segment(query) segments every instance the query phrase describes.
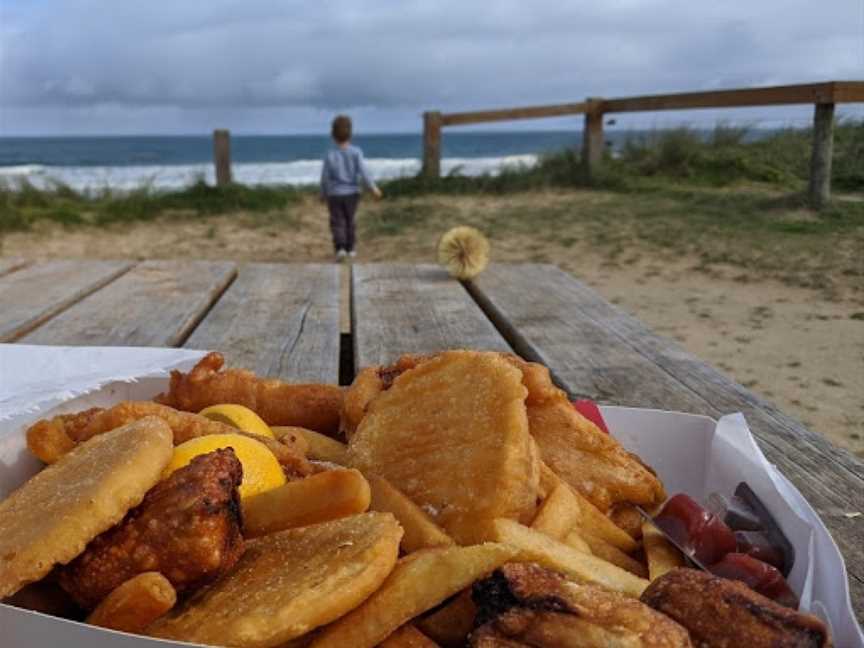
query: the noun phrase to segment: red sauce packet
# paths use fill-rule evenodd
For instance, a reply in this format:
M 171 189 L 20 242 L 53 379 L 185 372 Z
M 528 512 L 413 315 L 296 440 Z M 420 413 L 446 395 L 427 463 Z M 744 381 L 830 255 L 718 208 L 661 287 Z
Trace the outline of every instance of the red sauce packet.
M 584 399 L 580 400 L 572 401 L 572 405 L 577 411 L 595 424 L 604 432 L 609 434 L 609 431 L 598 407 L 594 401 Z

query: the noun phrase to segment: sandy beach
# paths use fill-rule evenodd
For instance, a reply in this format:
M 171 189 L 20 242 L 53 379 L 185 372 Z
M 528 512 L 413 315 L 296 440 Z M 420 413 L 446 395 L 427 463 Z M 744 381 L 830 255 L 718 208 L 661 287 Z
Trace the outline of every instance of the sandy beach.
M 607 299 L 646 322 L 654 331 L 669 337 L 838 444 L 864 457 L 864 297 L 856 285 L 857 276 L 836 276 L 829 289 L 802 286 L 733 264 L 706 263 L 695 255 L 663 252 L 636 239 L 604 245 L 577 222 L 551 236 L 547 228 L 498 231 L 492 224 L 495 214 L 525 204 L 556 204 L 564 198 L 553 194 L 499 198 L 487 197 L 433 198 L 431 220 L 416 203 L 367 203 L 361 210 L 361 243 L 357 262 L 407 261 L 433 262 L 436 238 L 449 224 L 463 221 L 476 222 L 491 236 L 494 261 L 554 263 L 596 289 Z M 230 259 L 240 261 L 331 262 L 331 252 L 324 208 L 310 196 L 286 216 L 238 214 L 200 219 L 170 219 L 102 227 L 65 228 L 41 223 L 30 231 L 7 234 L 2 245 L 2 255 L 36 258 L 179 258 Z M 387 209 L 421 216 L 398 231 L 382 234 L 378 217 Z M 595 193 L 583 197 L 585 201 L 603 199 Z

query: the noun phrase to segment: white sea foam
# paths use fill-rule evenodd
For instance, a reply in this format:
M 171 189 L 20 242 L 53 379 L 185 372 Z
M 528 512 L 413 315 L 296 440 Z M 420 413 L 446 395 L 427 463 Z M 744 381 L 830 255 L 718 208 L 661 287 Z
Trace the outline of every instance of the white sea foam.
M 160 189 L 175 189 L 184 187 L 202 178 L 209 183 L 215 182 L 212 163 L 162 166 L 147 165 L 135 166 L 57 166 L 27 165 L 0 167 L 0 181 L 26 179 L 36 186 L 45 187 L 55 180 L 78 190 L 97 190 L 105 188 L 129 190 L 144 186 Z M 315 184 L 320 180 L 321 160 L 298 160 L 293 162 L 235 163 L 232 170 L 235 181 L 249 185 L 259 184 L 270 185 L 281 184 L 302 185 Z M 459 173 L 471 176 L 487 173 L 496 174 L 504 167 L 533 166 L 537 160 L 537 155 L 515 155 L 502 157 L 460 158 L 446 158 L 442 160 L 442 174 Z M 366 161 L 373 176 L 380 180 L 415 175 L 420 169 L 420 160 L 407 158 L 371 158 Z

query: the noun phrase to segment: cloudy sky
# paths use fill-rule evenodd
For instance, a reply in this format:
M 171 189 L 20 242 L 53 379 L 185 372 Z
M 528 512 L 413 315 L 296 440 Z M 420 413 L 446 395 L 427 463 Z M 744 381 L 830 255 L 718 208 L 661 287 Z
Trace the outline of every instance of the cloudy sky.
M 0 0 L 0 134 L 206 133 L 218 126 L 240 133 L 321 133 L 334 111 L 349 111 L 366 132 L 418 131 L 424 109 L 456 110 L 580 100 L 587 95 L 608 97 L 676 91 L 842 79 L 864 79 L 864 0 L 442 0 L 437 2 L 406 0 L 146 0 Z M 627 116 L 634 126 L 681 118 L 699 123 L 722 116 L 753 121 L 808 120 L 812 107 Z M 532 122 L 531 127 L 556 127 L 562 122 Z

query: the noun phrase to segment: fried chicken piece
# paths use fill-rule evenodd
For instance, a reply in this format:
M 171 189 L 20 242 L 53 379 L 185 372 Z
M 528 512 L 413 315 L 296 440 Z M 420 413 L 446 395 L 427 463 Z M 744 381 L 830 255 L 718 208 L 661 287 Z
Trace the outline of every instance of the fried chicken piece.
M 98 536 L 90 542 L 84 552 L 59 571 L 59 583 L 83 609 L 92 609 L 115 588 L 137 574 L 149 571 L 160 571 L 179 593 L 195 589 L 214 580 L 237 562 L 244 550 L 238 488 L 242 480 L 242 467 L 233 450 L 223 449 L 199 456 L 151 489 L 140 505 L 129 512 L 121 523 Z
M 700 646 L 707 648 L 735 648 L 743 646 L 750 648 L 830 648 L 832 644 L 829 631 L 823 622 L 814 616 L 782 606 L 755 592 L 743 583 L 714 576 L 704 572 L 686 568 L 676 568 L 654 580 L 640 598 L 644 603 L 674 619 L 688 630 L 693 640 Z
M 471 647 L 478 648 L 536 647 L 541 648 L 586 648 L 614 646 L 638 648 L 693 648 L 686 630 L 670 619 L 635 600 L 603 588 L 571 582 L 554 572 L 531 563 L 506 564 L 473 586 L 473 598 L 478 607 L 477 622 L 482 625 L 471 636 Z
M 297 444 L 286 443 L 241 431 L 229 425 L 195 414 L 179 411 L 168 406 L 148 401 L 124 401 L 108 409 L 96 408 L 73 414 L 60 415 L 48 420 L 39 420 L 27 430 L 28 446 L 43 460 L 48 458 L 37 452 L 38 444 L 33 443 L 34 439 L 47 436 L 48 428 L 52 428 L 50 436 L 63 435 L 69 438 L 73 443 L 72 447 L 93 437 L 147 416 L 156 416 L 166 422 L 172 431 L 175 446 L 193 438 L 213 434 L 242 434 L 265 444 L 274 454 L 289 478 L 303 477 L 313 473 L 313 468 Z
M 201 359 L 188 374 L 172 370 L 169 391 L 156 396 L 156 401 L 183 411 L 197 412 L 209 406 L 222 403 L 231 403 L 243 405 L 253 410 L 269 425 L 302 427 L 333 436 L 338 435 L 342 400 L 342 389 L 336 385 L 318 384 L 293 384 L 274 379 L 264 379 L 247 370 L 237 369 L 223 369 L 224 359 L 220 353 L 212 352 Z

